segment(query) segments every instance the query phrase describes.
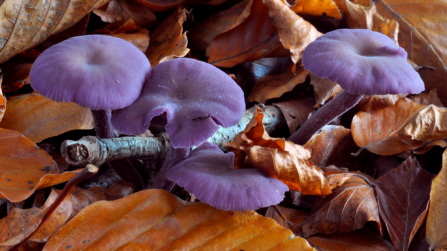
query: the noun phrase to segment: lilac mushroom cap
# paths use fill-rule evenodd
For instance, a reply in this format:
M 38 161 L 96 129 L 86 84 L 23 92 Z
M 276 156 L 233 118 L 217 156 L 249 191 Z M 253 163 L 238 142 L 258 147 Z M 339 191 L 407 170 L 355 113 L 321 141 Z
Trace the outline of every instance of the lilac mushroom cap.
M 407 61 L 407 54 L 405 50 L 397 45 L 392 39 L 385 35 L 380 33 L 364 29 L 340 29 L 325 34 L 309 44 L 303 53 L 303 61 L 304 68 L 316 75 L 323 78 L 327 78 L 338 83 L 342 88 L 352 94 L 367 95 L 398 94 L 414 94 L 422 92 L 425 88 L 422 80 L 419 75 Z
M 187 159 L 181 162 L 172 168 L 167 172 L 166 177 L 181 186 L 194 195 L 203 202 L 219 209 L 237 211 L 254 210 L 272 205 L 276 205 L 283 200 L 285 192 L 289 190 L 287 186 L 282 182 L 269 176 L 267 173 L 259 169 L 233 169 L 234 157 L 234 153 L 224 153 L 215 145 L 205 141 L 204 143 L 192 151 Z
M 220 126 L 227 127 L 234 125 L 240 120 L 245 110 L 245 105 L 243 91 L 228 75 L 214 66 L 197 60 L 185 58 L 180 58 L 167 61 L 159 64 L 153 68 L 152 75 L 146 81 L 141 94 L 137 101 L 128 107 L 115 111 L 112 118 L 112 123 L 116 129 L 122 133 L 133 135 L 141 134 L 146 131 L 152 119 L 159 115 L 164 115 L 167 121 L 166 130 L 174 148 L 187 148 L 200 144 L 214 134 Z
M 151 66 L 146 56 L 136 47 L 131 43 L 119 38 L 103 35 L 88 35 L 71 38 L 49 48 L 42 53 L 33 64 L 30 74 L 30 81 L 32 88 L 42 95 L 57 102 L 74 102 L 82 106 L 95 110 L 117 109 L 125 107 L 133 103 L 139 96 L 146 77 L 150 74 Z

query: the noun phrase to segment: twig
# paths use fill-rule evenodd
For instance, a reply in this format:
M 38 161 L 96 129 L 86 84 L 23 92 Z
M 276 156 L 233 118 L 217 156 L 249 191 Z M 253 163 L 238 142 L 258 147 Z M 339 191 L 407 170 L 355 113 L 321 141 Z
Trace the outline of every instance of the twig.
M 84 137 L 77 141 L 68 140 L 63 142 L 61 149 L 62 155 L 69 164 L 73 166 L 82 166 L 91 163 L 98 166 L 106 162 L 116 160 L 128 158 L 157 158 L 160 156 L 165 156 L 169 150 L 170 146 L 170 142 L 168 137 L 164 132 L 157 137 L 127 137 L 108 139 L 101 139 L 91 136 Z M 208 141 L 217 145 L 224 150 L 224 141 L 228 142 L 233 140 L 236 135 L 243 130 L 252 118 L 255 111 L 255 106 L 246 111 L 239 123 L 234 126 L 227 128 L 220 128 Z M 282 128 L 287 128 L 285 119 L 280 109 L 274 106 L 263 106 L 264 116 L 263 123 L 266 130 L 269 134 Z

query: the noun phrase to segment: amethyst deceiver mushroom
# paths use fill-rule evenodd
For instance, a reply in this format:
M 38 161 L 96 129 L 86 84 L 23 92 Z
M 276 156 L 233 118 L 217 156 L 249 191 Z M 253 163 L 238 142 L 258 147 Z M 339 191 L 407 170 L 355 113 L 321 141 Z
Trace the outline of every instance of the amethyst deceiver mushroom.
M 303 53 L 302 63 L 305 69 L 320 77 L 329 79 L 339 84 L 345 90 L 312 115 L 288 140 L 301 145 L 305 144 L 312 136 L 316 132 L 324 126 L 357 104 L 364 95 L 405 94 L 416 94 L 421 92 L 425 89 L 424 84 L 419 75 L 407 61 L 407 54 L 405 50 L 397 45 L 392 39 L 380 33 L 364 29 L 339 29 L 321 36 L 307 46 Z
M 171 140 L 171 149 L 152 187 L 170 190 L 171 184 L 166 184 L 165 172 L 188 156 L 190 147 L 199 145 L 210 137 L 218 130 L 219 126 L 228 127 L 237 123 L 243 115 L 245 109 L 244 94 L 240 87 L 225 73 L 214 66 L 197 60 L 185 58 L 178 58 L 156 65 L 152 70 L 151 77 L 146 80 L 140 96 L 137 101 L 130 106 L 123 109 L 116 110 L 113 115 L 112 122 L 116 129 L 122 133 L 136 135 L 145 132 L 152 120 L 162 114 L 166 120 L 165 129 Z
M 101 35 L 88 35 L 70 38 L 45 50 L 35 61 L 30 72 L 30 83 L 34 90 L 46 97 L 58 102 L 72 102 L 91 109 L 95 125 L 96 134 L 100 138 L 114 138 L 115 134 L 111 122 L 111 109 L 117 109 L 125 107 L 133 103 L 139 96 L 146 78 L 150 76 L 151 66 L 145 54 L 131 43 L 116 37 Z
M 277 204 L 283 200 L 285 192 L 289 190 L 287 186 L 283 182 L 271 177 L 264 171 L 260 169 L 233 169 L 234 157 L 234 153 L 224 153 L 215 145 L 205 141 L 203 144 L 191 151 L 189 157 L 185 160 L 177 164 L 166 173 L 167 178 L 175 182 L 183 187 L 201 201 L 219 209 L 225 210 L 238 211 L 254 210 L 264 207 Z

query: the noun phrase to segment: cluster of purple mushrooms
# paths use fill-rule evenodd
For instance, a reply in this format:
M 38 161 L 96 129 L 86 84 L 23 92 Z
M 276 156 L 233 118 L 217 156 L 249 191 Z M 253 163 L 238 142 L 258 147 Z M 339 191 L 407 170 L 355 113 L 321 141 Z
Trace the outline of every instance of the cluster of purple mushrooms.
M 38 57 L 31 70 L 30 81 L 33 89 L 42 95 L 57 102 L 74 102 L 92 110 L 97 138 L 115 138 L 114 129 L 126 135 L 138 135 L 144 133 L 151 123 L 162 123 L 171 141 L 171 148 L 152 188 L 171 190 L 175 183 L 183 187 L 201 201 L 219 209 L 239 211 L 252 210 L 277 204 L 283 199 L 288 186 L 259 169 L 233 169 L 234 153 L 223 153 L 216 145 L 206 142 L 219 128 L 235 125 L 241 118 L 245 110 L 244 94 L 240 87 L 225 73 L 212 65 L 194 59 L 180 58 L 161 63 L 152 68 L 146 56 L 129 42 L 115 37 L 99 35 L 87 35 L 68 39 L 49 48 Z M 418 74 L 406 61 L 407 53 L 385 35 L 367 30 L 337 30 L 320 37 L 308 46 L 303 55 L 303 66 L 318 76 L 336 81 L 346 90 L 320 109 L 296 132 L 288 139 L 301 145 L 325 125 L 358 103 L 363 95 L 419 93 L 424 90 L 424 85 Z M 120 170 L 119 175 L 135 175 L 135 170 Z M 114 166 L 123 164 L 115 162 Z M 191 151 L 192 146 L 198 146 Z

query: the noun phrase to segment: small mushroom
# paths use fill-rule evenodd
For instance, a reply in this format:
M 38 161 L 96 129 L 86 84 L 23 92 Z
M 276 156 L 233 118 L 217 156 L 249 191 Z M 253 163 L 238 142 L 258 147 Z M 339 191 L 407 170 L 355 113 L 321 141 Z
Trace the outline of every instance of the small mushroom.
M 214 66 L 197 60 L 185 58 L 178 58 L 161 63 L 154 67 L 150 78 L 146 80 L 140 96 L 131 106 L 114 111 L 112 122 L 116 129 L 122 133 L 134 135 L 141 134 L 146 130 L 153 119 L 162 114 L 166 121 L 166 131 L 171 141 L 171 149 L 152 187 L 169 190 L 172 184 L 168 184 L 165 175 L 167 170 L 188 156 L 190 147 L 199 145 L 205 141 L 217 131 L 219 126 L 228 127 L 237 123 L 243 115 L 245 108 L 243 91 L 228 75 Z
M 258 169 L 233 169 L 234 157 L 234 153 L 224 153 L 215 145 L 205 141 L 204 143 L 192 151 L 187 159 L 177 164 L 166 173 L 167 178 L 175 182 L 197 197 L 201 201 L 219 209 L 237 211 L 255 210 L 264 207 L 277 204 L 283 200 L 285 191 L 288 191 L 288 187 L 282 182 L 269 176 L 265 171 Z
M 424 84 L 419 75 L 407 61 L 407 52 L 401 48 L 390 38 L 380 33 L 364 29 L 340 29 L 328 33 L 318 38 L 304 49 L 302 62 L 304 67 L 318 77 L 327 78 L 337 83 L 345 90 L 313 114 L 288 140 L 301 145 L 305 144 L 312 136 L 316 132 L 324 126 L 357 104 L 364 95 L 405 94 L 416 94 L 421 92 L 425 89 Z
M 58 102 L 74 102 L 80 105 L 91 109 L 94 121 L 97 138 L 114 138 L 115 134 L 111 122 L 111 109 L 122 108 L 131 104 L 139 97 L 145 79 L 150 76 L 151 66 L 146 56 L 136 47 L 131 43 L 116 37 L 101 35 L 87 35 L 68 39 L 45 50 L 35 61 L 30 72 L 30 83 L 34 90 L 46 97 Z M 123 177 L 128 176 L 125 180 L 130 181 L 132 177 L 138 176 L 136 185 L 142 188 L 142 181 L 135 169 L 121 170 L 116 164 L 111 166 Z M 128 167 L 131 168 L 130 161 Z

